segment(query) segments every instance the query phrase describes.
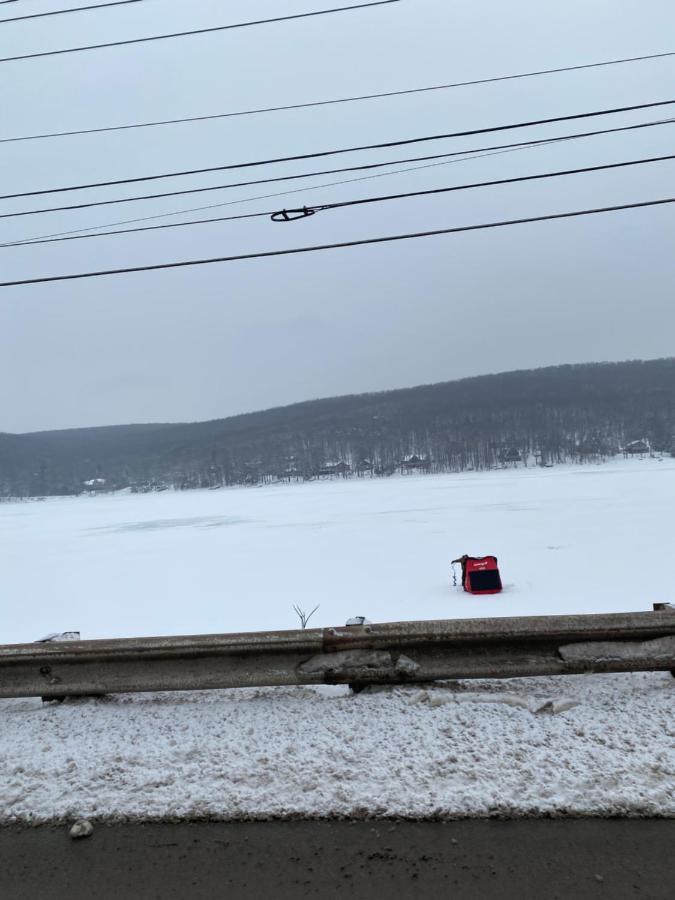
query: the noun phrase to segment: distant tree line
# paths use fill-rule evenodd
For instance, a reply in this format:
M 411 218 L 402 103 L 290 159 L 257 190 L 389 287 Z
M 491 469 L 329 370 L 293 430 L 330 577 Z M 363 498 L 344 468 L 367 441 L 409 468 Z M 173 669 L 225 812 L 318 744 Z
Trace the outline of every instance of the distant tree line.
M 133 491 L 180 490 L 327 478 L 385 477 L 396 472 L 451 472 L 521 465 L 550 465 L 606 459 L 619 453 L 672 453 L 675 421 L 675 359 L 565 366 L 495 375 L 402 390 L 319 400 L 203 423 L 118 426 L 17 435 L 0 433 L 0 497 L 27 497 L 75 494 L 129 488 Z

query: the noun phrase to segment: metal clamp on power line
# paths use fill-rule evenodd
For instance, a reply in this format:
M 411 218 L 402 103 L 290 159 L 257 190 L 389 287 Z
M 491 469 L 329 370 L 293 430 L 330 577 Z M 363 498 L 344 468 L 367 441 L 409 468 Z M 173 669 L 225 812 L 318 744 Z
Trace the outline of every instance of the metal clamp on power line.
M 271 215 L 271 220 L 275 222 L 285 222 L 294 221 L 314 215 L 317 209 L 313 208 L 304 207 L 302 208 L 277 211 Z

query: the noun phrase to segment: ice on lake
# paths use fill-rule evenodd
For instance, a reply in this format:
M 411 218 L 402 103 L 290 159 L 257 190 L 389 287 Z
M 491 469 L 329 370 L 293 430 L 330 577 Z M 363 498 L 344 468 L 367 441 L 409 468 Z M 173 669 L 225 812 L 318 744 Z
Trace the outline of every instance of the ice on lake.
M 294 604 L 309 610 L 319 604 L 312 626 L 342 625 L 350 616 L 365 615 L 372 621 L 651 609 L 653 601 L 675 601 L 675 589 L 668 579 L 672 549 L 672 511 L 675 507 L 675 460 L 642 459 L 548 469 L 513 469 L 476 473 L 326 481 L 254 488 L 89 496 L 0 505 L 0 643 L 30 641 L 49 631 L 80 630 L 84 638 L 296 628 Z M 449 560 L 462 554 L 497 554 L 506 590 L 499 596 L 472 597 L 452 587 Z

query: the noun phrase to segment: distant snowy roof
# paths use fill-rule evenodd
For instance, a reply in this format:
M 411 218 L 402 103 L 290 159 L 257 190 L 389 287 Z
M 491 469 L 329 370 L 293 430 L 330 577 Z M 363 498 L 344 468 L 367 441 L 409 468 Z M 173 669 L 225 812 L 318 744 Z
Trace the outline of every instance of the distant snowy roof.
M 648 441 L 644 440 L 635 440 L 626 444 L 624 448 L 624 452 L 635 453 L 648 452 L 650 448 Z

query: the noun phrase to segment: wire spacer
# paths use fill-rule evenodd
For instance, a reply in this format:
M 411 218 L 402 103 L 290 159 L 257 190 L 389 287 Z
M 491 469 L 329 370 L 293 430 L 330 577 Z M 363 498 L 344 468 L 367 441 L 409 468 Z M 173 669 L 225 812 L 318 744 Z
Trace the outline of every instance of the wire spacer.
M 313 208 L 304 207 L 302 208 L 286 210 L 286 209 L 276 212 L 271 215 L 271 220 L 275 222 L 287 222 L 302 219 L 314 215 L 317 210 Z

